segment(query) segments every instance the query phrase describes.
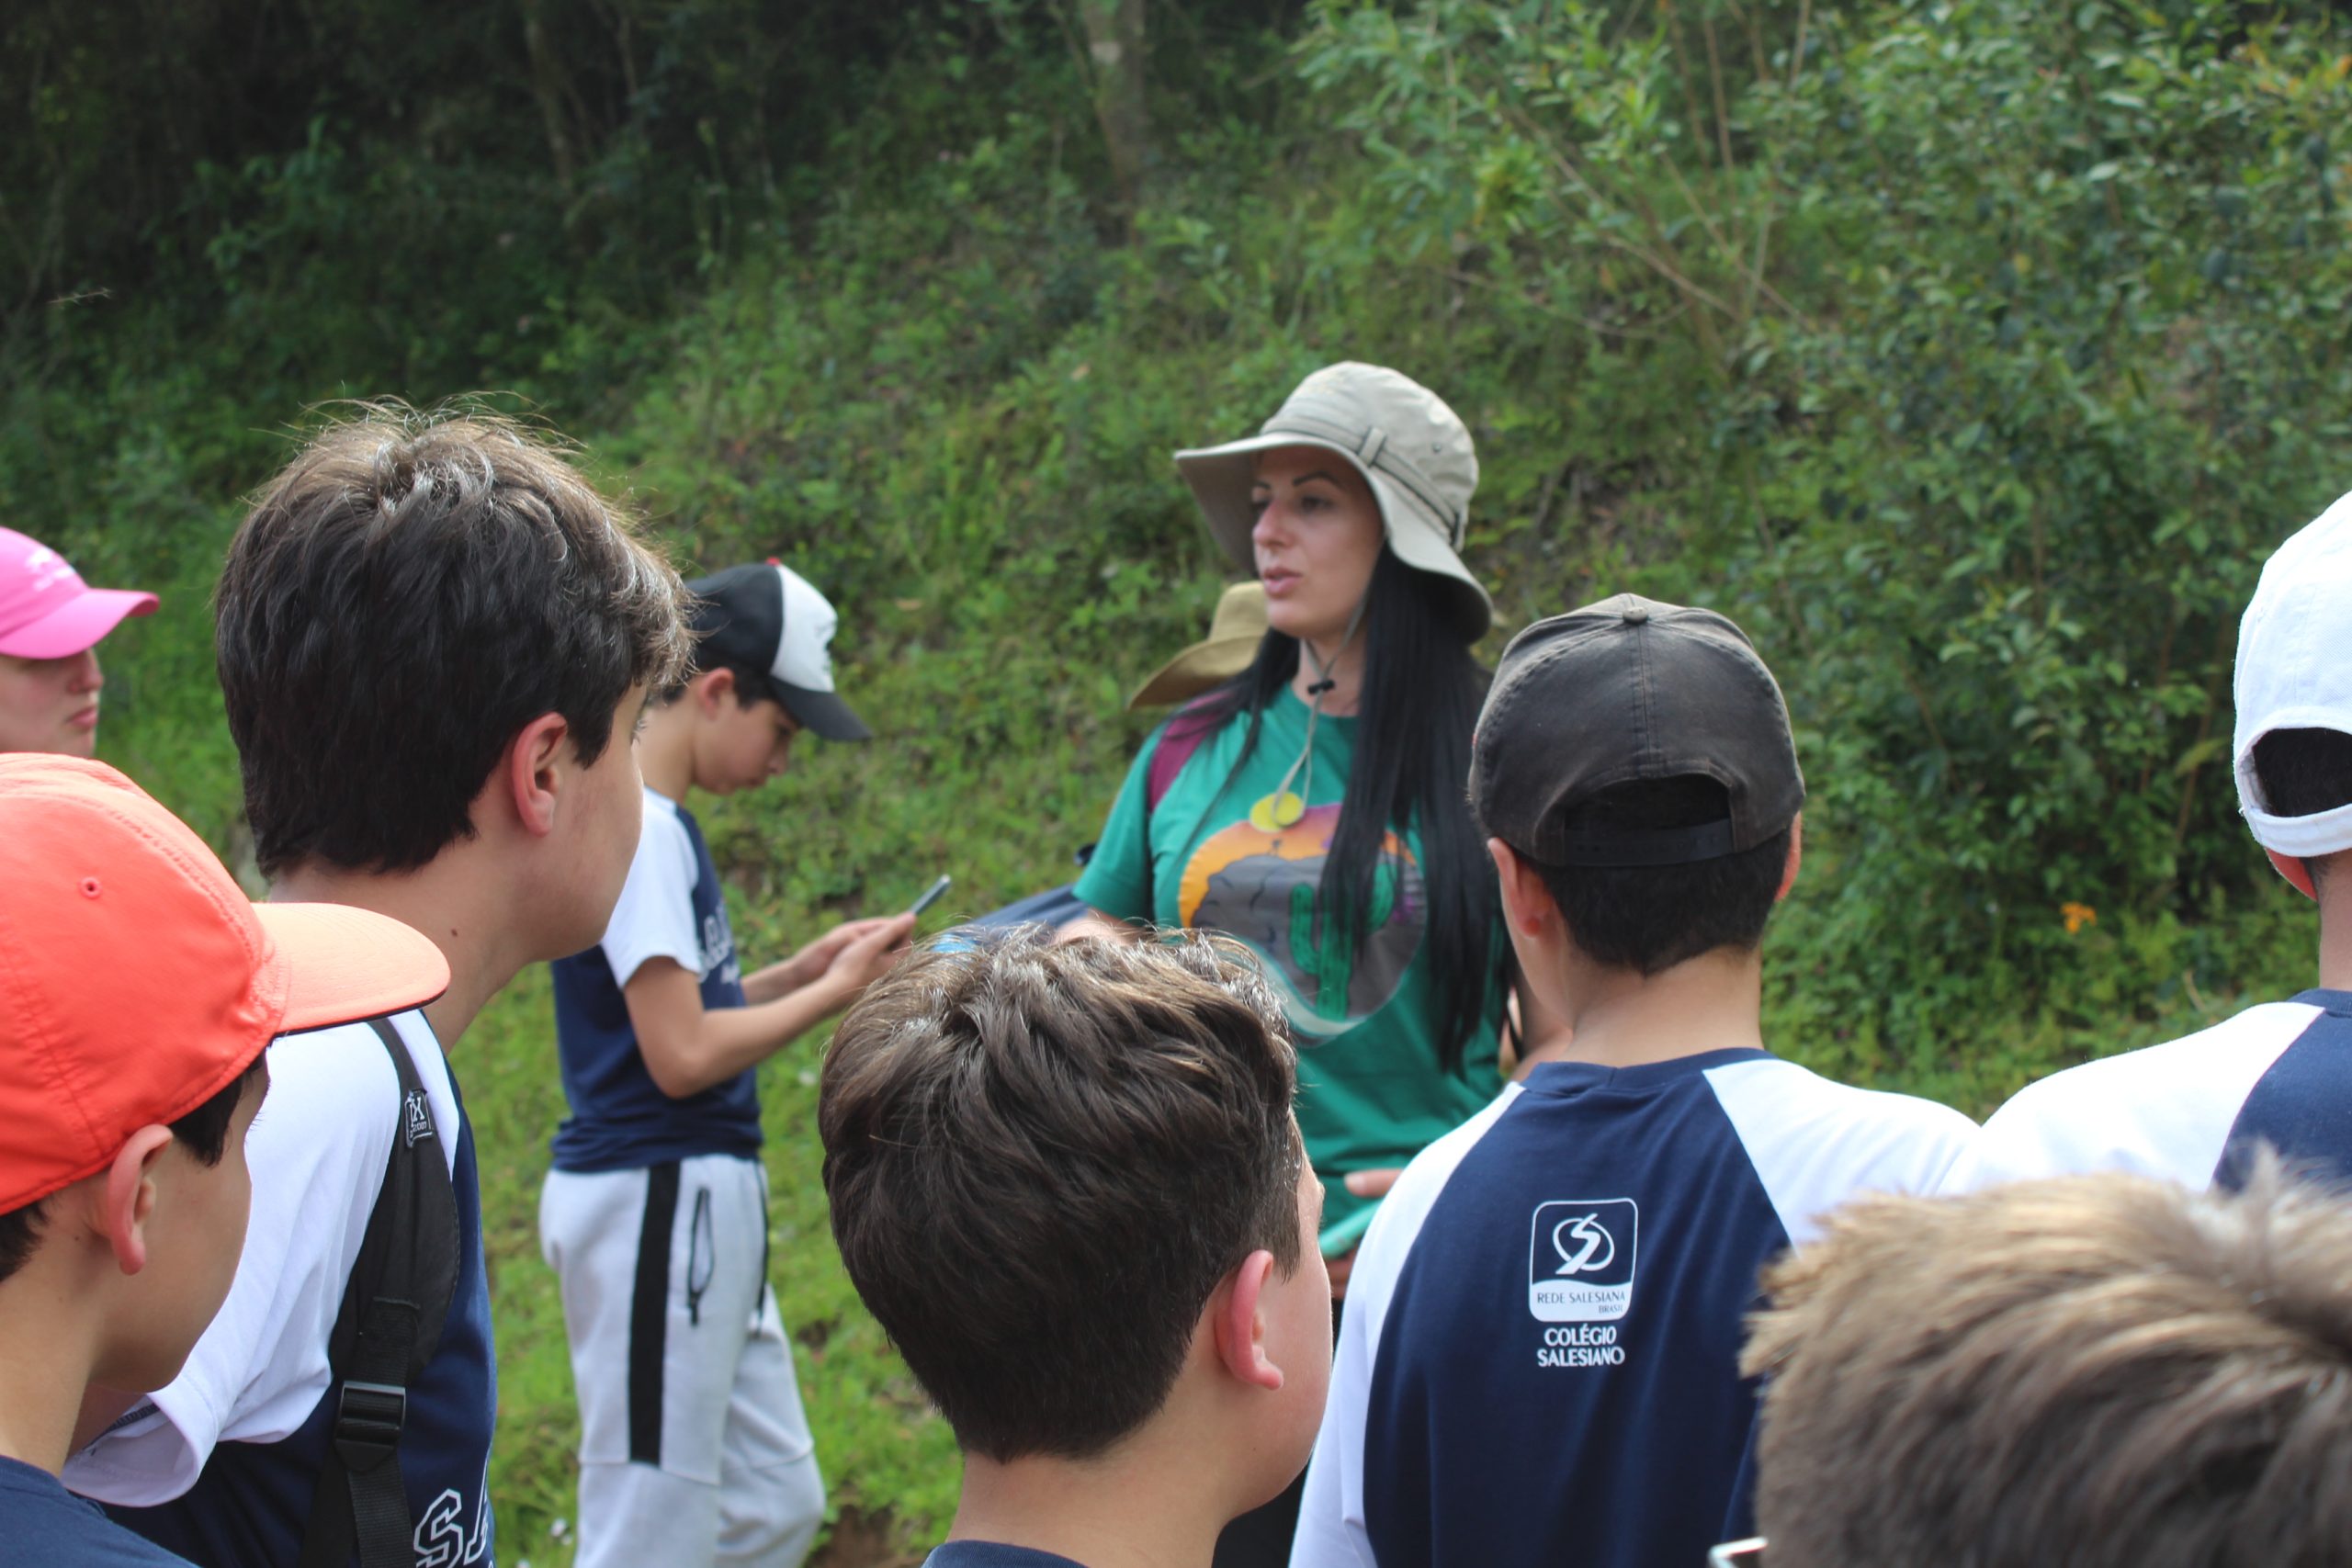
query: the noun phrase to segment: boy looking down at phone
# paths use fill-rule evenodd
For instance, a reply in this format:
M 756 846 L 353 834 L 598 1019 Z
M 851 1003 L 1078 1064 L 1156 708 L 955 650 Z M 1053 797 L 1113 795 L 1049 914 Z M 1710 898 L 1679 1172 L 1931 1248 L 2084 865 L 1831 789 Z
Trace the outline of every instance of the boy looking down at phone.
M 1769 915 L 1798 874 L 1804 785 L 1780 689 L 1745 636 L 1724 616 L 1624 594 L 1529 627 L 1506 650 L 1474 734 L 1469 795 L 1498 872 L 1507 928 L 1532 995 L 1573 1029 L 1531 1050 L 1528 1071 L 1488 1109 L 1415 1157 L 1374 1218 L 1354 1269 L 1325 1423 L 1308 1475 L 1293 1568 L 1641 1568 L 1702 1562 L 1714 1541 L 1748 1535 L 1742 1478 L 1756 1399 L 1737 1366 L 1742 1325 L 1764 1263 L 1814 1235 L 1815 1217 L 1860 1190 L 1931 1190 L 1974 1132 L 1964 1116 L 1926 1101 L 1834 1085 L 1762 1048 L 1760 944 Z
M 427 939 L 387 918 L 328 904 L 253 906 L 200 839 L 113 769 L 76 758 L 0 757 L 0 1558 L 76 1568 L 185 1563 L 69 1495 L 57 1479 L 88 1386 L 145 1392 L 172 1382 L 231 1288 L 251 1204 L 245 1139 L 269 1080 L 264 1053 L 275 1032 L 330 1025 L 431 1000 L 448 983 L 447 964 Z
M 956 1521 L 927 1568 L 1208 1568 L 1221 1529 L 1290 1483 L 1312 1442 L 1330 1365 L 1329 1286 L 1316 1240 L 1322 1196 L 1293 1114 L 1297 1064 L 1283 1010 L 1253 959 L 1231 938 L 1186 934 L 1160 943 L 1091 939 L 1057 946 L 1035 925 L 922 953 L 867 995 L 837 1031 L 824 1066 L 818 1113 L 833 1231 L 853 1284 L 953 1429 L 966 1461 Z
M 823 1517 L 823 1490 L 782 1325 L 766 1278 L 766 1186 L 754 1068 L 850 1002 L 896 961 L 914 921 L 911 914 L 845 922 L 785 961 L 745 975 L 737 957 L 717 868 L 684 797 L 689 787 L 725 796 L 780 775 L 800 729 L 836 740 L 866 740 L 871 732 L 834 691 L 829 647 L 837 615 L 818 590 L 786 567 L 743 565 L 693 582 L 695 673 L 654 699 L 636 745 L 644 782 L 643 829 L 622 895 L 600 944 L 552 964 L 563 1084 L 571 1113 L 558 1132 L 539 1215 L 545 1256 L 559 1273 L 582 1427 L 579 1513 L 581 1568 L 718 1563 L 791 1568 L 803 1559 Z

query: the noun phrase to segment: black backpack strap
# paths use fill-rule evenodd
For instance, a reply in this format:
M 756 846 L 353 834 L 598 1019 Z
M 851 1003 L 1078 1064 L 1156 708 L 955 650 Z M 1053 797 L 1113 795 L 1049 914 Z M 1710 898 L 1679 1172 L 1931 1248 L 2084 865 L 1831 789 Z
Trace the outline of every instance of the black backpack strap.
M 356 1559 L 361 1568 L 414 1568 L 413 1525 L 397 1455 L 407 1416 L 408 1387 L 436 1348 L 457 1280 L 459 1248 L 456 1197 L 424 1089 L 407 1049 L 387 1020 L 368 1020 L 391 1059 L 401 1093 L 383 1184 L 345 1292 L 329 1348 L 335 1413 L 303 1540 L 299 1568 L 345 1568 Z

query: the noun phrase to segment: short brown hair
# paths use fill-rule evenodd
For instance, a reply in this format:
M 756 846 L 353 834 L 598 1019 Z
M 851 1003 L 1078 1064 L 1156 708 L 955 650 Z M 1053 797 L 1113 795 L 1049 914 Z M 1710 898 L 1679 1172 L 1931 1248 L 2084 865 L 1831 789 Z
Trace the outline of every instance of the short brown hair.
M 1080 1458 L 1099 1452 L 1150 1418 L 1173 1386 L 1204 1303 L 1227 1273 L 1261 1247 L 1288 1273 L 1301 1259 L 1296 1186 L 1304 1156 L 1292 1117 L 1296 1063 L 1279 1006 L 1244 951 L 1227 940 L 1186 933 L 1142 944 L 1093 940 L 1053 947 L 1036 928 L 916 955 L 868 992 L 839 1026 L 824 1066 L 818 1114 L 834 1235 L 854 1285 L 967 1450 L 1001 1461 L 1034 1453 Z
M 2352 1216 L 2339 1195 L 2288 1181 L 2267 1159 L 2242 1194 L 2201 1193 L 2114 1173 L 2022 1184 L 1951 1200 L 1872 1199 L 1844 1212 L 1816 1246 L 1766 1276 L 1772 1306 L 1754 1318 L 1744 1370 L 1767 1375 L 1756 1515 L 1779 1568 L 1867 1568 L 1951 1561 L 1989 1568 L 2165 1568 L 2352 1562 Z
M 682 581 L 624 512 L 597 492 L 553 440 L 505 418 L 458 409 L 422 413 L 396 404 L 368 404 L 318 434 L 259 495 L 232 544 L 217 593 L 216 658 L 261 869 L 272 874 L 311 857 L 345 870 L 397 871 L 418 868 L 472 830 L 469 808 L 514 734 L 543 713 L 562 714 L 582 762 L 594 762 L 609 741 L 615 710 L 632 685 L 671 683 L 689 659 Z
M 1556 866 L 1532 862 L 1579 952 L 1595 964 L 1650 976 L 1718 949 L 1756 953 L 1778 900 L 1795 827 L 1792 823 L 1748 849 L 1691 863 L 1624 866 Z M 1567 833 L 1605 835 L 1690 829 L 1727 820 L 1732 811 L 1727 788 L 1716 780 L 1696 774 L 1615 784 L 1572 807 L 1562 819 Z

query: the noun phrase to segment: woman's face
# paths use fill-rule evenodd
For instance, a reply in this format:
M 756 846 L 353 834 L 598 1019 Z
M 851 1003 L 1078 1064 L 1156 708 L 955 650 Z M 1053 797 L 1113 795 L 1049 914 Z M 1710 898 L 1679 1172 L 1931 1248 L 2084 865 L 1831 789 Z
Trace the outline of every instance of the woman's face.
M 37 660 L 0 654 L 0 751 L 43 751 L 93 757 L 103 680 L 95 648 L 72 656 Z
M 1258 456 L 1251 500 L 1258 514 L 1252 532 L 1255 564 L 1266 593 L 1269 626 L 1275 630 L 1307 642 L 1335 642 L 1343 637 L 1368 587 L 1385 539 L 1381 517 L 1370 487 L 1353 465 L 1329 449 L 1300 446 L 1271 449 Z

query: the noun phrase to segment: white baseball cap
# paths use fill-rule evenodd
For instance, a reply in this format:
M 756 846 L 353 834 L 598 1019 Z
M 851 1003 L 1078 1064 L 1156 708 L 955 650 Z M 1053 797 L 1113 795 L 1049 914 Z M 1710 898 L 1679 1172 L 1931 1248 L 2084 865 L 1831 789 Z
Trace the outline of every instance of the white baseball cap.
M 2352 848 L 2352 803 L 2310 816 L 2280 817 L 2267 810 L 2253 760 L 2256 743 L 2273 730 L 2315 728 L 2352 734 L 2352 496 L 2347 494 L 2285 542 L 2267 562 L 2242 621 L 2235 660 L 2233 764 L 2243 816 L 2257 842 L 2283 855 L 2307 859 Z
M 766 690 L 752 694 L 772 696 L 803 727 L 830 740 L 871 739 L 872 731 L 836 693 L 829 644 L 838 626 L 838 615 L 824 595 L 796 572 L 772 560 L 731 568 L 687 584 L 695 599 L 693 619 L 698 641 L 696 663 L 702 670 L 723 666 L 762 673 Z

